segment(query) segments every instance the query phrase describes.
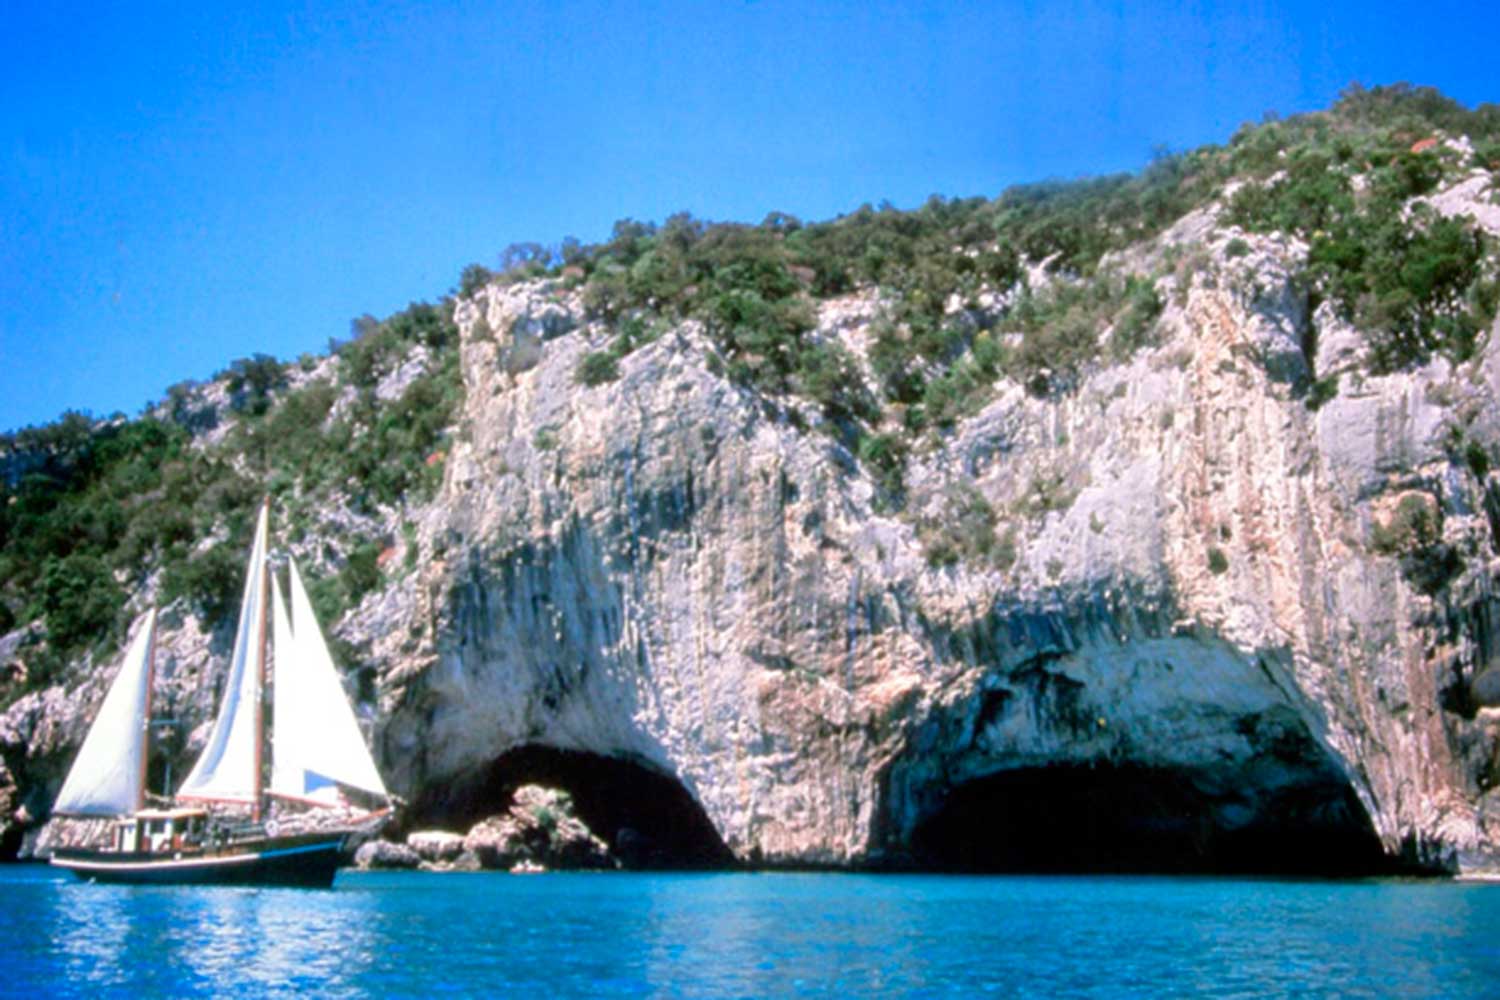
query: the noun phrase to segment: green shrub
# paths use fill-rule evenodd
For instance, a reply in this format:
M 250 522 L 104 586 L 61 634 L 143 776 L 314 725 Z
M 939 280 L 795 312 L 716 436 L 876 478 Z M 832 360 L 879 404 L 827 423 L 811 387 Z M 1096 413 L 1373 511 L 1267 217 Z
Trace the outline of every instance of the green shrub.
M 49 641 L 65 650 L 95 645 L 106 639 L 125 600 L 125 594 L 115 581 L 106 563 L 95 554 L 77 553 L 60 558 L 49 558 L 41 572 L 41 593 Z
M 225 378 L 231 398 L 231 409 L 257 417 L 264 414 L 269 407 L 272 393 L 284 387 L 287 383 L 286 366 L 273 357 L 263 354 L 256 354 L 252 357 L 235 360 L 226 371 L 218 376 Z
M 403 557 L 404 569 L 409 571 L 415 568 L 419 560 L 420 554 L 419 550 L 420 545 L 417 533 L 417 527 L 412 521 L 402 521 L 401 530 L 405 552 Z
M 1500 138 L 1480 141 L 1474 144 L 1474 159 L 1475 165 L 1488 170 L 1500 170 Z
M 461 274 L 457 293 L 464 298 L 471 298 L 485 286 L 494 280 L 495 274 L 478 263 L 472 263 L 465 267 Z
M 1126 360 L 1139 349 L 1154 343 L 1155 322 L 1164 306 L 1151 280 L 1133 275 L 1122 280 L 1108 275 L 1098 275 L 1086 281 L 1057 283 L 1041 294 L 1022 296 L 1010 318 L 1025 332 L 1021 345 L 1003 360 L 1008 372 L 1026 381 L 1040 395 L 1071 388 L 1085 366 L 1098 357 L 1102 332 L 1113 324 L 1110 353 L 1116 361 Z
M 1434 503 L 1430 498 L 1416 494 L 1409 494 L 1401 499 L 1388 523 L 1375 522 L 1372 526 L 1371 545 L 1375 551 L 1384 555 L 1399 555 L 1435 544 L 1439 538 L 1439 525 L 1433 509 Z
M 918 537 L 922 544 L 928 565 L 937 568 L 951 566 L 963 562 L 1007 568 L 1015 557 L 1013 535 L 1005 545 L 996 536 L 997 518 L 991 505 L 971 486 L 962 483 L 949 491 L 944 513 L 937 517 L 925 519 L 918 524 Z
M 1008 571 L 1014 564 L 1018 557 L 1018 551 L 1016 531 L 1014 527 L 1009 527 L 999 537 L 990 556 L 992 564 L 999 570 Z
M 500 276 L 507 284 L 544 276 L 557 261 L 556 256 L 552 250 L 538 243 L 532 242 L 516 242 L 507 246 L 500 254 Z
M 1337 397 L 1339 389 L 1339 376 L 1335 374 L 1314 381 L 1309 389 L 1306 404 L 1309 409 L 1316 411 L 1328 402 Z
M 19 473 L 0 481 L 0 605 L 11 624 L 41 620 L 46 629 L 46 647 L 27 653 L 29 687 L 50 682 L 71 658 L 87 649 L 107 650 L 124 631 L 123 610 L 127 591 L 194 535 L 194 508 L 207 479 L 183 476 L 186 434 L 178 424 L 150 417 L 96 422 L 81 414 L 69 413 L 56 422 L 0 437 L 0 451 Z
M 210 630 L 237 614 L 244 575 L 244 564 L 248 547 L 228 542 L 170 563 L 167 567 L 162 580 L 162 602 L 167 603 L 184 597 L 193 611 Z
M 1330 156 L 1318 149 L 1297 151 L 1285 168 L 1285 175 L 1268 187 L 1256 184 L 1246 184 L 1231 198 L 1229 217 L 1231 223 L 1253 231 L 1313 232 L 1327 228 L 1335 220 L 1353 209 L 1353 188 L 1345 173 L 1335 167 Z
M 1156 321 L 1162 311 L 1163 303 L 1156 290 L 1153 282 L 1132 275 L 1127 279 L 1123 290 L 1124 306 L 1115 316 L 1113 335 L 1110 342 L 1111 354 L 1116 360 L 1124 361 L 1141 349 L 1155 344 L 1153 333 Z
M 378 588 L 382 580 L 379 559 L 383 546 L 378 540 L 366 539 L 358 542 L 347 552 L 345 562 L 338 576 L 345 606 L 350 607 L 356 606 L 366 594 Z
M 1396 557 L 1403 577 L 1418 591 L 1429 596 L 1438 595 L 1464 568 L 1465 562 L 1456 548 L 1442 541 L 1442 530 L 1437 502 L 1433 498 L 1418 494 L 1409 494 L 1400 500 L 1388 523 L 1377 522 L 1372 526 L 1371 547 L 1380 554 Z
M 896 433 L 873 433 L 861 438 L 858 448 L 859 460 L 863 462 L 883 495 L 890 500 L 898 500 L 904 495 L 904 481 L 908 452 L 908 446 L 902 436 Z
M 793 384 L 802 394 L 818 403 L 826 416 L 839 420 L 878 420 L 879 411 L 865 386 L 853 357 L 839 343 L 825 342 L 803 344 L 798 358 Z
M 451 305 L 446 302 L 438 304 L 416 302 L 381 322 L 366 316 L 353 321 L 351 339 L 336 346 L 344 381 L 359 389 L 372 389 L 409 354 L 412 348 L 419 345 L 438 352 L 458 344 L 458 330 L 452 319 Z
M 619 374 L 617 361 L 613 351 L 596 351 L 585 355 L 579 364 L 575 378 L 582 385 L 593 387 L 615 380 Z
M 409 309 L 405 317 L 381 326 L 410 347 L 420 343 L 430 349 L 426 371 L 409 383 L 398 399 L 381 403 L 369 392 L 361 392 L 341 419 L 321 431 L 318 439 L 331 471 L 327 481 L 345 488 L 358 508 L 368 510 L 378 505 L 392 505 L 405 498 L 422 500 L 431 495 L 441 480 L 441 468 L 427 464 L 429 457 L 439 449 L 456 419 L 463 392 L 456 329 L 445 314 L 426 306 Z
M 1345 303 L 1353 292 L 1352 317 L 1357 326 L 1373 331 L 1372 362 L 1375 372 L 1387 372 L 1423 362 L 1435 350 L 1458 362 L 1472 355 L 1478 336 L 1495 319 L 1494 283 L 1483 279 L 1481 265 L 1487 246 L 1483 237 L 1466 224 L 1451 218 L 1432 219 L 1425 229 L 1401 230 L 1393 222 L 1368 235 L 1368 248 L 1361 256 L 1359 273 L 1341 276 Z
M 339 621 L 348 609 L 343 583 L 338 575 L 324 577 L 310 571 L 311 567 L 304 569 L 306 586 L 309 599 L 319 623 L 331 623 Z M 333 641 L 332 634 L 325 636 Z M 341 658 L 346 662 L 348 658 Z
M 1464 461 L 1477 479 L 1483 482 L 1487 479 L 1491 466 L 1490 452 L 1481 444 L 1473 439 L 1468 439 L 1465 444 L 1463 455 Z
M 1037 473 L 1032 476 L 1028 489 L 1018 504 L 1018 511 L 1030 517 L 1041 517 L 1051 512 L 1067 510 L 1077 498 L 1077 491 L 1069 487 L 1067 477 L 1064 472 L 1053 470 Z

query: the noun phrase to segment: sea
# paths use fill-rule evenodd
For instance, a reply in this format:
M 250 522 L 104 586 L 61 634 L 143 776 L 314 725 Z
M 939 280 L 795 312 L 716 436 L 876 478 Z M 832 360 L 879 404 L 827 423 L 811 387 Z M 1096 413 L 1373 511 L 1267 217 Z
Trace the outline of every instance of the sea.
M 332 890 L 107 886 L 83 883 L 43 865 L 0 866 L 0 996 L 29 997 L 841 997 L 1500 997 L 1500 885 L 1404 880 L 1324 881 L 1225 878 L 928 876 L 777 873 L 340 873 Z

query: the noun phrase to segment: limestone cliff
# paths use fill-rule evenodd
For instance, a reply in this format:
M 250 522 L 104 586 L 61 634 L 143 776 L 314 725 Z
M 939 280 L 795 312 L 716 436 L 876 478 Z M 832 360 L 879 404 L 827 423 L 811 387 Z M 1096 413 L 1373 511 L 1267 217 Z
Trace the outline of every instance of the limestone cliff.
M 536 744 L 640 761 L 682 782 L 738 857 L 797 863 L 862 864 L 901 856 L 958 787 L 1001 771 L 1068 764 L 1164 770 L 1193 785 L 1225 830 L 1337 801 L 1330 788 L 1350 786 L 1386 848 L 1438 868 L 1489 866 L 1499 833 L 1488 818 L 1497 718 L 1469 693 L 1491 654 L 1492 487 L 1448 454 L 1452 428 L 1494 441 L 1498 344 L 1458 371 L 1440 362 L 1412 374 L 1368 379 L 1315 412 L 1298 391 L 1308 374 L 1297 303 L 1278 258 L 1298 249 L 1269 243 L 1235 269 L 1213 266 L 1174 291 L 1161 345 L 1050 400 L 1011 386 L 911 470 L 911 505 L 938 511 L 971 488 L 995 509 L 1016 553 L 1009 567 L 929 567 L 910 521 L 877 511 L 874 487 L 833 439 L 799 431 L 767 402 L 708 373 L 702 335 L 689 323 L 626 359 L 619 381 L 587 391 L 570 384 L 579 359 L 595 336 L 576 300 L 546 283 L 490 289 L 459 306 L 467 403 L 441 495 L 421 519 L 421 567 L 355 620 L 381 666 L 382 755 L 397 787 L 412 795 L 474 775 L 514 747 Z M 1431 507 L 1464 567 L 1439 600 L 1425 594 L 1370 539 L 1409 496 Z M 858 301 L 830 303 L 823 313 L 846 324 Z M 510 342 L 474 335 L 483 329 L 512 331 Z
M 896 506 L 828 421 L 798 397 L 757 391 L 718 373 L 717 348 L 698 320 L 683 320 L 620 359 L 618 377 L 587 387 L 576 378 L 581 360 L 613 334 L 566 279 L 487 284 L 456 302 L 464 401 L 434 498 L 389 516 L 416 524 L 382 583 L 337 629 L 376 669 L 373 734 L 390 785 L 429 819 L 484 811 L 470 801 L 494 791 L 496 765 L 537 747 L 630 763 L 677 783 L 738 860 L 830 866 L 1025 864 L 1103 813 L 1101 834 L 1146 852 L 1192 852 L 1206 869 L 1305 851 L 1316 871 L 1366 850 L 1429 871 L 1500 869 L 1500 709 L 1492 707 L 1497 603 L 1490 593 L 1500 551 L 1500 479 L 1472 454 L 1500 445 L 1500 337 L 1491 329 L 1473 358 L 1369 375 L 1361 336 L 1296 281 L 1309 249 L 1294 236 L 1248 234 L 1225 221 L 1221 198 L 1101 266 L 1150 278 L 1165 304 L 1150 345 L 1092 367 L 1059 392 L 1001 376 L 981 408 L 915 447 Z M 19 785 L 0 770 L 0 807 L 39 809 L 102 686 L 29 695 L 7 713 L 0 739 L 35 774 Z M 845 345 L 864 370 L 883 294 L 868 288 L 819 302 L 814 338 Z M 212 705 L 212 670 L 185 667 L 176 680 L 184 714 L 200 721 Z M 933 559 L 933 533 L 960 524 L 980 541 L 958 559 Z M 1478 188 L 1445 189 L 1437 209 L 1489 218 Z M 198 663 L 208 641 L 185 615 L 176 642 L 183 664 Z M 1004 334 L 1003 296 L 981 303 Z

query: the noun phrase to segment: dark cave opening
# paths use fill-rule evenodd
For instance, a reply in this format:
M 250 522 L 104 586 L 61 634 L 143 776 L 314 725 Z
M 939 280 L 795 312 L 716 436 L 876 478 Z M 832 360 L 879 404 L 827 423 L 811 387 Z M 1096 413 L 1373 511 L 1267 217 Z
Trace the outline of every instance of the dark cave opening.
M 16 860 L 24 841 L 24 831 L 19 824 L 13 824 L 0 829 L 0 862 L 11 862 Z
M 411 824 L 464 830 L 485 818 L 506 811 L 517 788 L 530 783 L 562 789 L 571 794 L 577 817 L 608 844 L 612 853 L 628 868 L 655 869 L 698 869 L 731 867 L 734 858 L 699 804 L 677 780 L 650 766 L 620 758 L 529 744 L 506 752 L 471 777 L 427 789 L 410 807 Z
M 913 864 L 926 870 L 1010 873 L 1100 873 L 1245 874 L 1346 877 L 1398 873 L 1402 865 L 1385 854 L 1365 812 L 1349 785 L 1332 774 L 1312 776 L 1297 784 L 1247 797 L 1202 791 L 1191 773 L 1126 765 L 1061 765 L 1003 771 L 956 787 L 938 811 L 913 831 Z

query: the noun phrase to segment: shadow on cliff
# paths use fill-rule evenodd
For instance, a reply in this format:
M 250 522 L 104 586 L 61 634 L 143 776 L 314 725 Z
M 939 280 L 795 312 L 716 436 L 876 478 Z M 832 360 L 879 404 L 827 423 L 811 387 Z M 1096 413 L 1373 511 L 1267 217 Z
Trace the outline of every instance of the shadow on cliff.
M 693 794 L 665 770 L 617 748 L 634 737 L 622 737 L 614 721 L 629 719 L 651 667 L 645 640 L 627 640 L 629 596 L 655 551 L 640 539 L 678 524 L 694 505 L 690 481 L 683 500 L 652 493 L 620 521 L 632 523 L 629 547 L 615 547 L 586 520 L 573 515 L 560 526 L 555 540 L 540 544 L 526 539 L 496 554 L 474 549 L 451 590 L 445 614 L 453 641 L 448 654 L 461 679 L 430 671 L 412 688 L 397 720 L 426 739 L 436 716 L 457 727 L 483 725 L 489 745 L 528 740 L 486 761 L 480 752 L 461 762 L 461 771 L 432 774 L 420 760 L 406 826 L 464 830 L 483 819 L 506 812 L 518 787 L 534 783 L 568 792 L 578 818 L 607 843 L 613 856 L 628 868 L 687 869 L 730 867 L 735 859 Z M 596 752 L 555 748 L 544 735 L 551 727 L 565 728 L 579 717 L 588 720 Z M 498 716 L 484 711 L 476 721 L 466 713 L 475 701 L 487 698 L 507 706 Z
M 18 824 L 12 824 L 0 829 L 0 862 L 10 862 L 16 860 L 24 839 L 24 829 Z
M 1383 844 L 1349 774 L 1309 720 L 1317 711 L 1298 690 L 1288 650 L 1271 648 L 1247 655 L 1201 628 L 1180 626 L 1185 617 L 1172 594 L 1089 593 L 1051 610 L 1009 606 L 1001 601 L 963 629 L 931 628 L 932 647 L 942 655 L 988 672 L 967 697 L 940 704 L 920 725 L 921 738 L 895 759 L 881 780 L 876 867 L 953 872 L 1235 874 L 1343 877 L 1392 874 L 1433 874 L 1413 852 Z
M 529 744 L 506 752 L 469 778 L 428 787 L 410 807 L 408 825 L 466 829 L 485 817 L 505 812 L 519 786 L 535 783 L 569 792 L 578 817 L 609 845 L 612 854 L 627 868 L 660 869 L 698 869 L 731 867 L 733 856 L 694 797 L 676 780 L 651 767 L 619 758 Z
M 1249 874 L 1343 877 L 1399 873 L 1402 865 L 1387 856 L 1352 788 L 1329 772 L 1257 802 L 1203 792 L 1191 774 L 1139 765 L 1052 765 L 1008 770 L 955 787 L 941 808 L 913 831 L 911 863 L 918 868 L 943 871 L 1073 873 Z

